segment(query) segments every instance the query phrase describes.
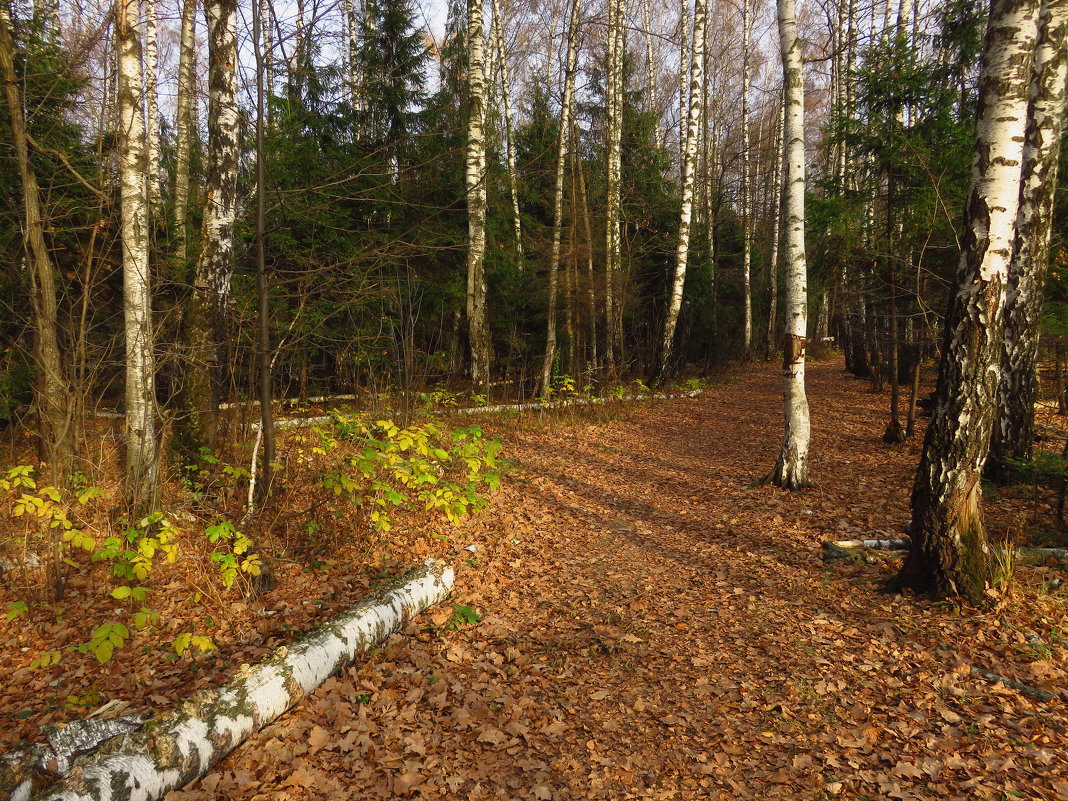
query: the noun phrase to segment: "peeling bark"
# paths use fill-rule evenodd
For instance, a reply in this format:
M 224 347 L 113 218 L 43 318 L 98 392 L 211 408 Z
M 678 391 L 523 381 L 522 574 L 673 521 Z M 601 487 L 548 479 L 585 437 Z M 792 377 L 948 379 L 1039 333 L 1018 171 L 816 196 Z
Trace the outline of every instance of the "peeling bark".
M 272 657 L 252 668 L 246 666 L 222 688 L 197 693 L 173 710 L 154 719 L 137 732 L 114 741 L 77 766 L 68 777 L 42 797 L 44 801 L 152 801 L 204 775 L 251 734 L 265 727 L 358 655 L 402 628 L 411 618 L 450 595 L 454 572 L 442 563 L 429 562 L 410 571 L 359 604 L 297 639 L 292 645 L 279 648 Z
M 488 391 L 490 376 L 490 341 L 486 315 L 486 283 L 484 263 L 486 240 L 485 226 L 487 206 L 485 136 L 484 120 L 485 96 L 484 32 L 482 0 L 467 0 L 468 18 L 467 35 L 468 53 L 468 77 L 470 105 L 467 136 L 465 183 L 467 194 L 468 218 L 468 240 L 466 306 L 471 352 L 471 375 L 473 388 L 480 391 Z
M 954 291 L 948 311 L 934 407 L 912 493 L 913 528 L 911 548 L 900 573 L 890 585 L 940 597 L 962 596 L 973 603 L 982 603 L 993 577 L 993 565 L 980 511 L 980 475 L 988 453 L 999 379 L 1005 287 L 1015 238 L 1030 84 L 1037 34 L 1038 0 L 994 0 L 984 47 L 971 188 L 966 217 L 964 246 Z

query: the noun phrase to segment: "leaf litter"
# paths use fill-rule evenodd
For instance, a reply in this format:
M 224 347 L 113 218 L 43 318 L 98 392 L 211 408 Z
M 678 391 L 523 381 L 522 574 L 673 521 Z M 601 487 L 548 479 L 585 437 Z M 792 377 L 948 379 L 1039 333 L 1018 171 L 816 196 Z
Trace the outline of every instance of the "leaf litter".
M 450 538 L 478 544 L 477 556 L 434 542 L 458 567 L 455 605 L 433 610 L 249 740 L 200 782 L 168 796 L 171 801 L 262 799 L 735 799 L 744 797 L 911 799 L 1068 799 L 1068 656 L 1068 594 L 1048 587 L 1053 568 L 1022 569 L 1012 590 L 983 614 L 879 591 L 897 564 L 823 566 L 818 555 L 822 539 L 897 536 L 908 515 L 908 496 L 921 441 L 888 447 L 880 441 L 886 400 L 830 362 L 814 362 L 808 372 L 814 429 L 810 468 L 819 488 L 794 494 L 754 483 L 771 469 L 781 440 L 781 379 L 766 365 L 739 370 L 698 398 L 630 406 L 612 415 L 485 418 L 518 465 L 485 513 Z M 107 666 L 93 681 L 150 706 L 163 706 L 285 640 L 275 617 L 298 629 L 365 592 L 370 576 L 320 577 L 296 571 L 253 611 L 237 608 L 218 657 L 208 665 L 184 660 L 165 668 Z M 984 507 L 992 534 L 1012 531 L 1028 501 L 1005 491 Z M 63 692 L 87 677 L 64 674 L 65 688 L 21 671 L 29 684 L 5 689 L 4 709 L 17 709 L 33 692 Z M 973 665 L 1051 692 L 1059 698 L 1045 704 L 971 674 Z M 390 556 L 398 562 L 428 554 L 399 543 Z M 282 612 L 264 620 L 262 605 Z
M 959 608 L 880 592 L 895 563 L 825 567 L 817 557 L 821 539 L 897 534 L 908 515 L 908 493 L 921 442 L 886 447 L 879 440 L 886 399 L 824 361 L 810 366 L 809 389 L 814 421 L 812 468 L 820 487 L 796 495 L 753 483 L 772 465 L 780 441 L 781 393 L 778 372 L 762 367 L 740 372 L 699 398 L 632 408 L 613 420 L 578 422 L 565 426 L 514 424 L 507 450 L 519 464 L 485 516 L 465 526 L 480 558 L 459 571 L 455 601 L 481 610 L 481 623 L 449 629 L 445 612 L 415 623 L 364 663 L 353 666 L 233 754 L 205 782 L 169 796 L 170 800 L 287 798 L 624 799 L 850 798 L 921 799 L 1068 799 L 1066 596 L 1044 590 L 1043 571 L 1022 570 L 1014 587 L 991 612 L 961 614 Z M 1059 695 L 1045 704 L 970 674 L 973 664 Z M 990 531 L 1011 528 L 1015 509 L 987 504 Z

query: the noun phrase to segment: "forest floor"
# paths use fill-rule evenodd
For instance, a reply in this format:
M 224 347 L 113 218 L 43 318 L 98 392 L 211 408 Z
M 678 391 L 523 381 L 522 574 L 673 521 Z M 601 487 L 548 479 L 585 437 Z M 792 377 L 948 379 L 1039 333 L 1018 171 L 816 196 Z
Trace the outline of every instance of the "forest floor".
M 896 565 L 822 564 L 821 540 L 900 536 L 920 443 L 882 444 L 887 399 L 827 361 L 810 363 L 808 387 L 813 421 L 811 472 L 819 488 L 794 494 L 753 483 L 771 469 L 782 438 L 781 372 L 771 364 L 735 371 L 694 399 L 632 404 L 611 415 L 528 415 L 484 419 L 516 464 L 487 510 L 448 535 L 458 579 L 453 602 L 478 609 L 482 620 L 435 608 L 244 744 L 206 778 L 167 799 L 366 799 L 396 797 L 467 799 L 733 799 L 761 797 L 879 799 L 1068 799 L 1068 592 L 1052 588 L 1053 568 L 1023 568 L 993 609 L 980 613 L 881 592 Z M 219 678 L 283 639 L 255 635 L 263 620 L 251 614 L 219 658 L 152 668 L 112 666 L 95 683 L 155 705 Z M 364 575 L 316 588 L 316 576 L 295 571 L 284 592 L 256 602 L 290 610 L 287 627 L 299 628 L 366 591 Z M 1031 509 L 1027 493 L 1000 493 L 985 505 L 993 535 L 1017 532 Z M 0 668 L 17 679 L 0 700 L 8 714 L 55 687 L 16 668 L 7 646 L 0 651 Z M 971 674 L 972 665 L 1059 695 L 1043 703 Z

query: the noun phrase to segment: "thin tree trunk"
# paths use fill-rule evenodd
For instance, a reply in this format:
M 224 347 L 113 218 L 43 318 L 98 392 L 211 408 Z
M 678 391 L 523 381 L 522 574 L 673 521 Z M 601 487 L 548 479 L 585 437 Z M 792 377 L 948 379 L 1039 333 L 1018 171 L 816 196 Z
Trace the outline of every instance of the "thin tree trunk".
M 681 183 L 682 193 L 673 282 L 664 324 L 654 380 L 659 383 L 666 379 L 669 373 L 676 328 L 681 310 L 689 252 L 690 231 L 692 215 L 699 127 L 704 87 L 704 55 L 705 27 L 707 23 L 707 0 L 696 0 L 695 5 L 688 92 L 689 104 L 687 112 L 685 144 L 683 150 Z
M 744 357 L 747 361 L 752 358 L 752 305 L 751 258 L 752 242 L 750 198 L 750 125 L 749 98 L 751 74 L 750 65 L 750 23 L 749 0 L 742 0 L 742 95 L 741 100 L 742 134 L 741 217 L 743 241 L 742 275 L 744 312 L 743 331 L 743 345 Z
M 209 55 L 209 100 L 207 170 L 201 247 L 186 318 L 185 337 L 189 360 L 187 365 L 184 434 L 185 445 L 195 454 L 201 447 L 214 448 L 217 430 L 217 409 L 222 386 L 223 352 L 225 345 L 225 321 L 234 265 L 234 224 L 236 215 L 239 115 L 236 92 L 236 0 L 205 0 L 204 9 L 207 22 Z
M 646 58 L 646 95 L 647 109 L 654 117 L 654 142 L 658 151 L 662 146 L 663 138 L 660 123 L 657 113 L 658 108 L 656 86 L 656 75 L 654 63 L 652 25 L 650 0 L 643 0 L 643 23 L 645 30 Z
M 600 366 L 597 335 L 597 325 L 596 280 L 593 253 L 593 239 L 590 220 L 589 206 L 583 167 L 580 153 L 578 133 L 573 124 L 572 129 L 572 145 L 571 149 L 578 187 L 579 197 L 579 209 L 586 246 L 587 290 L 589 351 L 591 364 L 596 371 Z M 610 304 L 606 301 L 606 306 Z
M 466 154 L 466 182 L 469 238 L 467 260 L 467 284 L 466 301 L 472 364 L 470 369 L 474 391 L 488 393 L 490 376 L 490 342 L 486 316 L 486 283 L 484 265 L 486 237 L 485 227 L 487 200 L 485 179 L 486 167 L 484 120 L 485 95 L 484 36 L 482 0 L 468 0 L 468 73 L 470 105 Z
M 567 50 L 564 79 L 564 86 L 558 140 L 555 179 L 552 236 L 548 280 L 547 337 L 540 382 L 541 393 L 547 396 L 551 387 L 553 363 L 556 357 L 557 334 L 556 329 L 558 281 L 562 237 L 563 205 L 565 172 L 574 95 L 574 79 L 577 62 L 578 29 L 579 21 L 579 0 L 572 0 L 567 36 Z
M 981 473 L 988 452 L 995 411 L 1002 337 L 1004 295 L 1012 252 L 1020 193 L 1022 159 L 1038 18 L 1038 0 L 993 0 L 979 83 L 980 101 L 963 251 L 955 289 L 951 294 L 934 407 L 912 493 L 913 526 L 909 553 L 893 585 L 943 597 L 959 595 L 974 603 L 982 603 L 993 578 L 993 566 L 980 513 Z
M 138 3 L 119 0 L 115 4 L 118 65 L 119 154 L 121 189 L 121 219 L 126 357 L 126 495 L 131 520 L 137 520 L 156 508 L 158 501 L 158 446 L 156 431 L 155 368 L 149 267 L 148 202 L 146 181 L 147 167 L 142 80 L 142 33 Z
M 805 357 L 807 338 L 807 274 L 805 244 L 805 190 L 804 89 L 801 46 L 797 36 L 795 0 L 778 0 L 778 25 L 783 68 L 785 117 L 784 130 L 785 255 L 787 264 L 786 283 L 786 320 L 784 340 L 785 436 L 772 477 L 773 484 L 794 491 L 811 485 L 808 474 L 808 455 L 810 436 L 809 408 L 805 388 Z
M 143 7 L 145 26 L 144 68 L 145 78 L 146 114 L 146 140 L 148 171 L 146 176 L 151 214 L 154 219 L 162 209 L 162 192 L 160 182 L 160 134 L 158 100 L 158 79 L 157 16 L 155 0 L 143 0 Z
M 504 43 L 499 0 L 492 0 L 493 21 L 492 26 L 497 57 L 500 67 L 500 75 L 504 112 L 505 134 L 505 152 L 508 169 L 509 188 L 512 207 L 513 226 L 518 267 L 521 271 L 523 267 L 523 251 L 522 232 L 517 177 L 513 139 L 514 124 L 510 93 L 510 81 Z
M 778 273 L 781 223 L 784 197 L 782 181 L 782 172 L 784 137 L 784 115 L 785 105 L 780 110 L 776 139 L 775 154 L 776 158 L 773 173 L 773 219 L 771 249 L 768 267 L 769 297 L 769 309 L 766 342 L 766 359 L 771 360 L 774 354 L 777 325 L 778 289 Z
M 0 2 L 0 76 L 3 80 L 13 143 L 18 165 L 23 205 L 23 245 L 32 278 L 31 307 L 34 335 L 34 360 L 38 374 L 34 384 L 35 403 L 42 442 L 42 452 L 51 472 L 51 485 L 62 486 L 71 470 L 74 438 L 73 397 L 60 345 L 57 318 L 58 307 L 55 271 L 45 237 L 45 222 L 36 174 L 31 161 L 19 79 L 15 70 L 16 53 L 12 22 L 6 2 Z
M 195 120 L 196 69 L 195 24 L 197 0 L 183 0 L 179 52 L 176 122 L 176 140 L 174 197 L 175 211 L 175 258 L 181 282 L 187 280 L 188 250 L 188 235 L 187 224 L 190 175 L 190 157 L 193 133 L 196 129 Z
M 887 231 L 886 276 L 888 288 L 887 309 L 889 320 L 889 340 L 888 347 L 890 384 L 891 388 L 890 419 L 883 435 L 884 442 L 891 443 L 903 442 L 905 436 L 900 419 L 899 359 L 897 301 L 897 287 L 895 261 L 897 246 L 897 225 L 894 215 L 894 177 L 890 173 L 887 178 Z
M 1037 366 L 1042 303 L 1049 259 L 1050 239 L 1060 150 L 1064 126 L 1065 87 L 1068 76 L 1068 0 L 1045 0 L 1042 4 L 1039 41 L 1030 93 L 1029 118 L 1024 149 L 1020 205 L 1016 223 L 1017 232 L 1006 292 L 1005 331 L 1001 362 L 998 418 L 993 434 L 991 460 L 996 471 L 1004 475 L 1013 461 L 1026 461 L 1032 457 L 1035 400 L 1037 395 Z
M 272 367 L 273 363 L 270 341 L 270 313 L 265 250 L 265 186 L 264 137 L 266 102 L 264 81 L 266 72 L 264 52 L 261 46 L 265 23 L 262 6 L 257 0 L 253 0 L 253 27 L 256 64 L 256 116 L 255 131 L 256 163 L 256 191 L 255 230 L 258 313 L 257 327 L 258 339 L 260 416 L 260 431 L 263 443 L 263 459 L 260 474 L 259 494 L 262 499 L 269 498 L 275 454 L 275 436 L 273 416 Z
M 607 84 L 606 203 L 606 334 L 606 356 L 608 369 L 615 375 L 620 369 L 623 361 L 622 326 L 623 299 L 621 248 L 621 170 L 623 75 L 623 48 L 624 0 L 608 0 L 607 49 Z

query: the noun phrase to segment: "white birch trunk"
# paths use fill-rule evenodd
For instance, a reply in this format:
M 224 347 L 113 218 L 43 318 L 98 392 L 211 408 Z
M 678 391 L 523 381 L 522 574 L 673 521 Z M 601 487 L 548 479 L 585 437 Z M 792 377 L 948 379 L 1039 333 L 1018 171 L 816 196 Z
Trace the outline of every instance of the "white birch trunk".
M 686 118 L 686 132 L 682 158 L 682 193 L 673 282 L 663 329 L 656 373 L 657 380 L 662 381 L 668 373 L 675 333 L 682 305 L 689 250 L 690 231 L 692 218 L 696 162 L 704 83 L 704 53 L 705 29 L 707 22 L 707 0 L 696 0 L 695 4 L 688 91 L 689 105 Z
M 1016 224 L 1017 232 L 1006 294 L 1004 342 L 1001 358 L 1002 375 L 998 393 L 998 417 L 993 436 L 991 457 L 1003 468 L 1012 460 L 1029 460 L 1032 456 L 1034 436 L 1034 407 L 1038 389 L 1037 365 L 1042 303 L 1049 260 L 1050 240 L 1061 143 L 1064 130 L 1065 88 L 1068 77 L 1068 0 L 1044 0 L 1041 11 L 1039 40 L 1030 92 L 1029 118 L 1023 155 L 1021 195 Z
M 487 197 L 485 180 L 486 168 L 484 115 L 485 99 L 485 84 L 483 0 L 468 0 L 468 75 L 470 106 L 468 125 L 465 180 L 468 210 L 468 238 L 466 302 L 471 352 L 471 375 L 473 387 L 479 391 L 488 391 L 490 375 L 490 350 L 489 333 L 486 320 L 486 283 L 484 267 L 486 236 L 485 228 Z
M 191 147 L 193 133 L 196 129 L 196 68 L 195 23 L 197 0 L 183 0 L 179 48 L 179 61 L 176 118 L 176 158 L 174 191 L 176 242 L 175 257 L 181 276 L 185 278 L 188 259 L 188 236 L 187 225 Z
M 148 171 L 146 176 L 151 214 L 155 218 L 162 206 L 162 193 L 160 177 L 160 135 L 158 93 L 157 13 L 155 0 L 143 0 L 145 31 L 144 66 L 146 107 L 146 146 Z
M 579 0 L 572 0 L 566 43 L 567 48 L 555 178 L 552 238 L 548 278 L 547 338 L 540 382 L 541 393 L 547 396 L 551 386 L 553 364 L 555 360 L 557 339 L 556 331 L 558 281 L 562 235 L 564 181 L 574 93 L 575 72 L 577 64 L 579 13 Z
M 509 188 L 512 207 L 513 226 L 518 267 L 521 271 L 523 267 L 523 251 L 522 232 L 515 156 L 513 143 L 514 120 L 511 102 L 510 80 L 504 42 L 499 0 L 492 0 L 493 30 L 497 59 L 499 63 L 505 126 L 505 152 L 508 169 Z
M 784 82 L 784 161 L 786 288 L 786 316 L 783 349 L 784 353 L 785 437 L 772 477 L 773 484 L 793 491 L 811 485 L 808 475 L 808 455 L 810 435 L 809 409 L 805 389 L 805 358 L 807 327 L 807 274 L 805 244 L 805 169 L 803 60 L 797 33 L 795 0 L 778 0 L 778 23 Z
M 174 709 L 147 723 L 140 731 L 117 739 L 77 766 L 63 781 L 44 795 L 41 801 L 154 801 L 204 775 L 250 735 L 271 723 L 358 655 L 381 642 L 428 607 L 448 598 L 453 586 L 453 571 L 442 563 L 430 563 L 410 571 L 348 611 L 324 623 L 252 668 L 244 666 L 230 682 L 218 689 L 199 693 Z
M 741 188 L 742 198 L 741 209 L 743 244 L 742 274 L 744 311 L 743 324 L 743 347 L 745 360 L 752 358 L 752 297 L 751 264 L 752 239 L 751 226 L 750 147 L 750 116 L 749 99 L 751 75 L 750 62 L 750 50 L 751 26 L 749 6 L 749 0 L 742 0 L 742 94 L 741 103 L 742 125 L 742 165 Z
M 149 266 L 148 200 L 146 181 L 147 170 L 142 73 L 142 31 L 139 5 L 136 0 L 117 0 L 115 7 L 118 56 L 118 92 L 121 201 L 121 230 L 123 269 L 123 297 L 126 365 L 126 495 L 132 518 L 136 519 L 155 508 L 158 497 L 158 445 L 156 434 L 155 368 Z
M 656 117 L 658 109 L 656 75 L 654 57 L 651 11 L 651 0 L 643 0 L 643 22 L 645 30 L 646 58 L 646 78 L 647 110 Z M 658 151 L 663 145 L 663 137 L 658 117 L 654 122 L 654 141 Z
M 772 211 L 773 217 L 771 250 L 768 268 L 769 292 L 769 307 L 766 354 L 768 359 L 772 358 L 776 349 L 775 340 L 777 328 L 778 294 L 778 273 L 783 195 L 782 168 L 784 156 L 784 105 L 780 110 L 774 151 L 775 163 L 773 170 L 773 186 Z
M 609 369 L 614 372 L 618 370 L 623 359 L 622 340 L 623 288 L 621 250 L 621 154 L 623 75 L 623 33 L 625 8 L 623 0 L 609 0 L 607 35 L 607 83 L 606 204 L 606 268 L 605 272 L 606 292 L 606 358 Z
M 994 572 L 979 506 L 981 491 L 980 475 L 987 457 L 994 420 L 1002 343 L 1005 293 L 1016 234 L 1030 90 L 1037 35 L 1038 0 L 993 0 L 979 83 L 980 94 L 963 251 L 948 311 L 935 402 L 912 492 L 913 527 L 911 547 L 896 584 L 936 596 L 959 595 L 976 604 L 983 603 Z

